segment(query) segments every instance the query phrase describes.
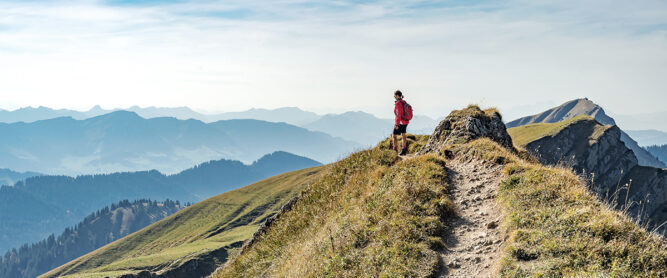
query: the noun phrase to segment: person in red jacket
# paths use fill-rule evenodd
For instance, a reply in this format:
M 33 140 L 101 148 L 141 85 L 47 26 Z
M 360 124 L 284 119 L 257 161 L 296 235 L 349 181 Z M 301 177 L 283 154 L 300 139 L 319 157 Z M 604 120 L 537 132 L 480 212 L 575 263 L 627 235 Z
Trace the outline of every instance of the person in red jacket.
M 406 132 L 409 121 L 403 117 L 404 113 L 404 103 L 402 91 L 398 90 L 394 92 L 395 104 L 394 110 L 395 118 L 395 124 L 393 132 L 393 142 L 394 150 L 398 151 L 397 135 L 402 136 L 402 147 L 399 153 L 401 155 L 405 155 L 407 152 L 407 143 Z

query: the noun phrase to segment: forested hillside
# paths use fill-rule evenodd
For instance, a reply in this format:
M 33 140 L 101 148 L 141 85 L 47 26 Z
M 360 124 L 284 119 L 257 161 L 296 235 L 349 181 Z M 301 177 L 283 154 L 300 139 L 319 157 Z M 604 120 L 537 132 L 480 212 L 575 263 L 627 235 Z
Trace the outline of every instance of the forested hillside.
M 40 176 L 26 179 L 13 186 L 0 187 L 0 252 L 45 238 L 50 234 L 58 232 L 76 223 L 92 212 L 107 205 L 126 199 L 133 200 L 147 198 L 158 200 L 170 199 L 185 202 L 195 202 L 260 180 L 284 172 L 322 165 L 310 159 L 283 152 L 279 152 L 265 156 L 249 166 L 238 161 L 220 160 L 207 162 L 177 174 L 168 176 L 156 171 L 134 172 L 80 176 L 76 177 L 60 176 Z
M 0 262 L 0 277 L 7 278 L 34 277 L 107 244 L 134 232 L 176 212 L 185 207 L 177 201 L 168 200 L 161 202 L 144 199 L 131 202 L 125 200 L 92 213 L 76 225 L 65 229 L 59 236 L 51 235 L 46 239 L 32 244 L 26 244 L 17 249 L 12 249 L 5 254 Z

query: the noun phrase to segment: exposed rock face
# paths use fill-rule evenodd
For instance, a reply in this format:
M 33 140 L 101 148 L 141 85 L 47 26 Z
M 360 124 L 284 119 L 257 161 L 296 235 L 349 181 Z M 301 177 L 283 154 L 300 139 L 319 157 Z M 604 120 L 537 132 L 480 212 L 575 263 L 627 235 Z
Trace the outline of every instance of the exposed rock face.
M 442 121 L 438 125 L 424 148 L 418 153 L 421 154 L 432 152 L 438 152 L 444 146 L 448 144 L 459 143 L 464 143 L 476 139 L 486 137 L 491 139 L 503 146 L 509 149 L 514 149 L 512 140 L 507 131 L 500 114 L 496 111 L 492 109 L 483 111 L 477 106 L 470 106 L 465 109 L 454 111 Z
M 559 106 L 558 106 L 535 115 L 523 117 L 507 123 L 507 127 L 509 128 L 536 123 L 553 123 L 562 121 L 582 115 L 588 115 L 592 117 L 601 124 L 608 125 L 616 125 L 614 119 L 608 116 L 600 106 L 586 98 L 569 101 Z M 661 168 L 666 167 L 666 165 L 644 149 L 640 147 L 636 141 L 632 139 L 629 135 L 622 131 L 620 139 L 629 149 L 633 151 L 638 161 L 639 165 Z
M 667 170 L 658 168 L 639 166 L 634 154 L 621 140 L 621 130 L 615 126 L 604 126 L 592 120 L 585 120 L 574 123 L 552 136 L 544 137 L 527 144 L 526 149 L 538 159 L 541 163 L 551 165 L 563 165 L 571 167 L 578 173 L 583 175 L 590 180 L 593 191 L 602 199 L 610 201 L 618 209 L 627 210 L 629 215 L 637 218 L 644 223 L 649 223 L 649 227 L 657 227 L 667 219 Z M 658 232 L 665 231 L 664 225 Z
M 594 188 L 597 193 L 604 195 L 607 190 L 613 191 L 621 178 L 637 165 L 637 159 L 632 152 L 620 140 L 620 129 L 615 126 L 603 126 L 591 119 L 576 122 L 565 128 L 554 136 L 547 136 L 527 144 L 526 149 L 536 157 L 541 163 L 551 165 L 561 164 L 572 168 L 579 173 L 585 173 L 595 180 L 596 188 Z M 593 136 L 597 129 L 603 132 L 598 136 Z

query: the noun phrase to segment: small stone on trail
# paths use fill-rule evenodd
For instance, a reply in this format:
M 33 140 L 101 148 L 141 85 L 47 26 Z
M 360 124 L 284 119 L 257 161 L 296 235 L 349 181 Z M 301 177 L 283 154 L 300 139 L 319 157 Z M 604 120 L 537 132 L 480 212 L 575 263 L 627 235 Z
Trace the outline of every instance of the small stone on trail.
M 495 229 L 498 225 L 499 224 L 495 221 L 491 221 L 493 222 L 489 222 L 487 225 L 487 228 L 490 229 Z
M 454 261 L 450 262 L 447 266 L 451 268 L 459 268 L 460 266 L 461 265 L 457 262 Z

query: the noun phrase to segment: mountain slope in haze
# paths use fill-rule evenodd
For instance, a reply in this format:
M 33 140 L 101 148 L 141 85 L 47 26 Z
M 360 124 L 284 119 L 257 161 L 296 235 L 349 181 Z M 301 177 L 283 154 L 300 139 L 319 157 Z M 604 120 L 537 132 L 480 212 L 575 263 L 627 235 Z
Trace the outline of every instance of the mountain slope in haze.
M 630 115 L 614 113 L 613 115 L 615 119 L 621 126 L 630 127 L 636 130 L 645 130 L 656 129 L 664 131 L 667 131 L 667 121 L 664 120 L 667 119 L 667 110 L 663 111 L 645 113 L 641 113 Z
M 370 146 L 374 145 L 391 134 L 394 123 L 394 119 L 384 119 L 378 118 L 371 114 L 360 111 L 354 112 L 347 112 L 340 114 L 329 114 L 322 116 L 320 119 L 302 126 L 311 130 L 324 132 L 344 139 L 350 141 L 358 142 L 365 146 Z M 417 134 L 430 133 L 437 124 L 435 120 L 425 116 L 415 115 L 408 128 L 409 133 Z
M 663 169 L 638 165 L 638 161 L 635 155 L 621 140 L 621 131 L 616 125 L 602 125 L 589 116 L 579 116 L 562 122 L 531 124 L 508 129 L 516 143 L 532 154 L 542 163 L 548 165 L 564 165 L 571 168 L 577 173 L 591 180 L 591 189 L 601 200 L 606 200 L 619 210 L 625 211 L 639 222 L 651 229 L 656 228 L 662 233 L 666 228 L 660 225 L 667 221 L 667 169 Z
M 587 115 L 591 116 L 597 121 L 605 125 L 616 125 L 615 120 L 605 114 L 604 109 L 586 98 L 569 101 L 561 105 L 538 114 L 517 119 L 506 124 L 508 128 L 510 128 L 535 123 L 553 123 L 562 121 L 582 115 Z M 663 168 L 667 166 L 644 149 L 640 147 L 636 141 L 632 139 L 629 135 L 621 130 L 621 139 L 629 149 L 631 149 L 636 155 L 640 165 Z
M 239 112 L 227 112 L 208 116 L 209 118 L 217 120 L 242 119 L 253 119 L 274 122 L 283 122 L 294 125 L 303 126 L 317 120 L 322 116 L 312 112 L 302 110 L 296 107 L 281 107 L 283 108 L 271 109 L 261 109 L 255 108 Z
M 375 148 L 357 153 L 332 165 L 331 171 L 305 189 L 288 209 L 282 211 L 253 237 L 214 277 L 502 277 L 582 277 L 631 276 L 661 277 L 667 274 L 667 243 L 662 239 L 645 231 L 618 212 L 607 208 L 588 191 L 585 183 L 570 171 L 540 165 L 527 155 L 506 144 L 512 144 L 499 115 L 494 109 L 483 111 L 474 106 L 453 112 L 438 126 L 421 151 L 401 158 L 391 151 L 388 141 Z M 493 178 L 480 180 L 481 172 L 495 173 Z M 492 213 L 500 218 L 487 220 L 486 215 Z M 495 192 L 482 198 L 481 190 Z M 462 211 L 477 211 L 470 215 L 463 215 Z M 469 190 L 457 192 L 466 186 Z
M 102 109 L 98 107 L 92 109 L 88 112 L 84 112 L 66 109 L 56 109 L 40 106 L 38 107 L 25 107 L 10 111 L 6 110 L 0 109 L 0 122 L 5 123 L 26 122 L 30 122 L 61 117 L 71 117 L 77 119 L 83 119 L 95 116 L 102 115 L 98 112 Z
M 166 277 L 203 277 L 211 273 L 224 262 L 231 252 L 239 247 L 244 240 L 250 238 L 259 225 L 269 218 L 302 189 L 327 170 L 327 166 L 297 171 L 279 175 L 236 190 L 219 195 L 193 205 L 177 213 L 139 231 L 68 263 L 43 275 L 42 277 L 101 277 L 127 275 L 135 274 L 127 277 L 144 277 L 154 275 L 162 275 Z
M 645 149 L 651 153 L 659 159 L 664 162 L 667 163 L 667 144 L 663 145 L 659 145 L 661 146 L 656 145 L 650 146 L 645 147 Z
M 172 214 L 183 208 L 179 203 L 168 200 L 161 202 L 146 200 L 138 200 L 131 202 L 124 200 L 89 215 L 75 226 L 67 229 L 57 237 L 51 235 L 46 239 L 30 245 L 26 244 L 17 249 L 9 250 L 0 262 L 0 277 L 15 278 L 23 277 L 28 278 L 37 276 L 98 248 L 132 233 Z
M 195 120 L 178 120 L 174 118 L 161 118 L 145 119 L 132 112 L 119 111 L 84 120 L 75 120 L 71 118 L 58 118 L 28 123 L 0 124 L 0 134 L 9 134 L 0 138 L 0 167 L 8 167 L 16 171 L 35 171 L 47 174 L 62 174 L 69 175 L 155 169 L 167 173 L 176 173 L 193 165 L 222 157 L 251 163 L 265 154 L 281 150 L 326 162 L 336 160 L 342 155 L 354 149 L 357 145 L 319 132 L 315 132 L 283 123 L 275 123 L 253 120 L 238 120 L 220 121 L 208 124 Z
M 0 186 L 5 185 L 12 185 L 16 182 L 27 178 L 41 175 L 40 173 L 32 172 L 19 172 L 13 171 L 10 169 L 0 169 Z
M 628 130 L 626 131 L 631 137 L 637 141 L 640 146 L 663 145 L 667 144 L 667 132 L 660 131 L 658 130 L 652 129 L 650 130 Z
M 168 176 L 155 171 L 130 172 L 99 175 L 88 175 L 75 177 L 59 176 L 42 176 L 29 178 L 14 185 L 0 187 L 0 252 L 30 242 L 35 242 L 76 223 L 90 213 L 106 205 L 128 199 L 132 200 L 145 198 L 178 200 L 182 202 L 196 202 L 204 199 L 283 172 L 318 166 L 322 164 L 310 159 L 283 152 L 278 152 L 265 156 L 251 165 L 245 165 L 238 161 L 224 160 L 211 161 L 173 175 Z
M 341 114 L 328 114 L 315 121 L 303 126 L 310 130 L 325 132 L 334 136 L 342 138 L 346 140 L 352 140 L 367 145 L 375 144 L 390 134 L 393 124 L 392 120 L 380 119 L 370 114 L 359 111 L 354 112 L 348 112 Z

